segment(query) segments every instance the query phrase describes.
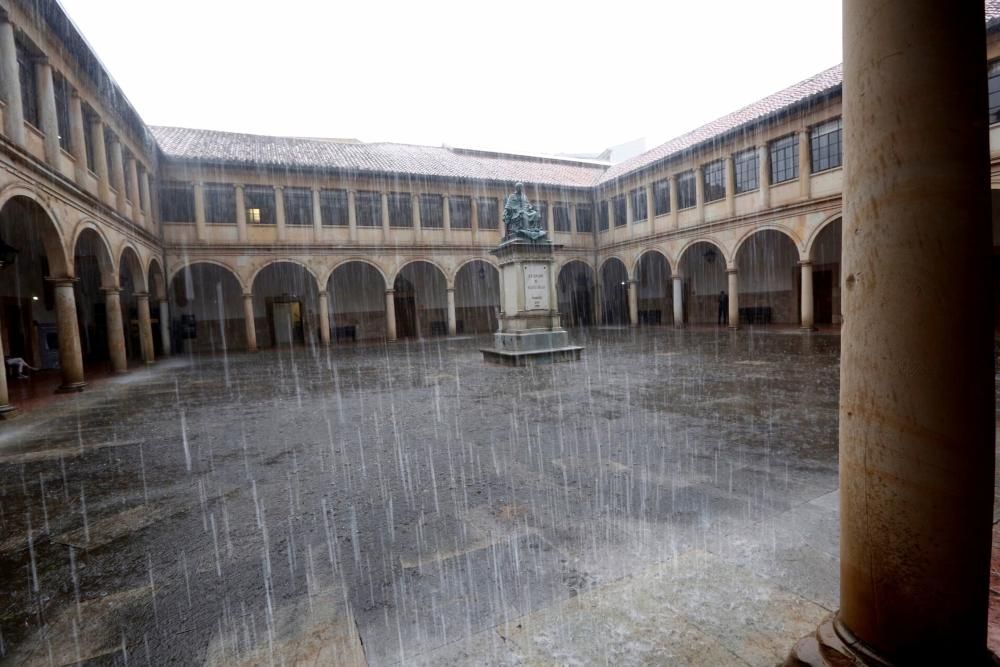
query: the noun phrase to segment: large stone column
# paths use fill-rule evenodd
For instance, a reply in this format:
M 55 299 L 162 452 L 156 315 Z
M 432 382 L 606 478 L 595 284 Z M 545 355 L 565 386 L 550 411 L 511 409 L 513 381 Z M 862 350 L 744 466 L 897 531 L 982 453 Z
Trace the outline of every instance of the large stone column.
M 319 187 L 314 187 L 312 191 L 313 227 L 315 240 L 320 241 L 322 230 L 322 210 L 321 193 Z
M 168 301 L 166 299 L 159 301 L 159 320 L 162 352 L 164 357 L 170 356 L 172 352 L 172 348 L 170 334 L 170 325 Z
M 147 364 L 152 364 L 155 358 L 149 304 L 149 294 L 144 292 L 135 293 L 137 308 L 137 315 L 139 331 L 140 345 L 142 360 Z
M 734 329 L 739 328 L 739 313 L 738 274 L 736 268 L 727 268 L 728 286 L 728 312 L 729 328 Z
M 37 93 L 38 99 L 39 120 L 44 137 L 43 143 L 46 162 L 58 170 L 60 162 L 61 149 L 59 139 L 59 132 L 52 67 L 47 58 L 42 57 L 35 60 L 35 68 L 38 85 Z
M 109 174 L 109 167 L 103 122 L 96 116 L 92 118 L 90 127 L 92 148 L 94 156 L 94 168 L 98 184 L 98 194 L 100 201 L 110 205 Z
M 649 234 L 651 235 L 655 234 L 656 230 L 655 220 L 656 216 L 655 203 L 655 193 L 653 184 L 649 183 L 645 187 L 646 200 L 647 218 L 649 222 Z
M 628 293 L 627 295 L 628 305 L 629 325 L 633 327 L 638 326 L 638 281 L 634 280 L 629 280 L 627 285 Z
M 672 293 L 673 319 L 675 327 L 683 327 L 683 278 L 676 275 L 672 277 Z
M 356 212 L 356 198 L 354 190 L 348 190 L 348 215 L 349 237 L 350 242 L 357 243 L 358 239 Z
M 758 164 L 759 168 L 759 209 L 765 210 L 770 208 L 770 151 L 769 146 L 766 141 L 759 148 Z
M 125 373 L 128 369 L 120 295 L 121 290 L 117 286 L 116 287 L 102 288 L 105 298 L 105 308 L 107 332 L 107 338 L 111 368 L 114 373 Z
M 243 185 L 238 184 L 234 186 L 236 222 L 238 239 L 241 242 L 247 242 L 248 236 L 246 210 Z
M 844 0 L 844 211 L 843 228 L 844 318 L 840 372 L 840 611 L 795 647 L 788 665 L 848 664 L 844 656 L 857 657 L 857 664 L 991 665 L 986 649 L 993 501 L 995 403 L 990 255 L 992 250 L 986 103 L 984 18 L 982 3 L 944 3 L 933 0 Z
M 63 381 L 56 393 L 79 392 L 85 387 L 83 362 L 75 300 L 74 285 L 77 279 L 71 278 L 50 279 L 53 284 L 55 299 L 59 353 L 59 359 Z
M 329 345 L 331 337 L 329 311 L 329 297 L 326 290 L 319 292 L 319 311 L 320 337 L 322 345 Z
M 278 241 L 282 241 L 286 240 L 286 221 L 284 201 L 284 186 L 277 186 L 274 188 L 275 206 L 276 232 Z
M 704 207 L 705 203 L 704 184 L 704 169 L 700 166 L 696 166 L 693 171 L 695 176 L 696 190 L 696 203 L 697 219 L 700 221 L 704 221 Z
M 6 104 L 4 111 L 4 131 L 8 138 L 19 146 L 25 147 L 25 135 L 22 94 L 19 75 L 14 28 L 6 12 L 0 11 L 0 91 Z
M 147 169 L 143 167 L 140 172 L 139 177 L 139 191 L 140 207 L 144 217 L 144 221 L 148 226 L 152 227 L 153 219 L 151 204 L 149 173 Z
M 390 289 L 385 291 L 386 332 L 387 341 L 395 341 L 397 337 L 395 309 L 394 304 L 394 290 Z
M 735 169 L 734 160 L 732 154 L 725 157 L 725 192 L 727 208 L 727 214 L 731 217 L 735 216 Z
M 84 188 L 87 182 L 86 175 L 88 170 L 85 134 L 86 130 L 83 116 L 82 101 L 75 89 L 71 95 L 69 103 L 70 139 L 71 152 L 74 158 L 75 172 L 74 176 L 78 186 Z
M 670 224 L 671 229 L 678 229 L 679 225 L 678 203 L 677 188 L 677 178 L 676 174 L 672 174 L 669 178 L 669 192 Z
M 801 329 L 808 331 L 815 329 L 814 322 L 813 279 L 813 274 L 811 261 L 806 260 L 800 262 L 801 270 Z
M 110 143 L 111 155 L 111 166 L 112 184 L 116 191 L 115 208 L 124 217 L 125 211 L 126 189 L 124 171 L 123 155 L 121 143 L 117 137 L 112 136 Z
M 454 287 L 449 287 L 446 289 L 447 301 L 447 331 L 449 336 L 454 336 L 457 332 L 457 322 L 455 302 L 455 291 Z
M 7 374 L 4 368 L 4 372 L 0 372 L 0 419 L 5 419 L 15 416 L 16 410 L 14 406 L 9 403 L 9 392 L 7 382 Z M 0 358 L 3 358 L 4 353 L 2 340 L 0 340 Z
M 206 215 L 204 197 L 204 184 L 196 181 L 193 185 L 193 192 L 196 233 L 196 239 L 199 241 L 207 241 L 207 236 Z
M 811 156 L 809 135 L 810 136 L 809 128 L 805 128 L 798 133 L 799 149 L 799 174 L 800 196 L 804 199 L 808 199 L 811 195 Z
M 137 162 L 134 156 L 129 155 L 126 161 L 127 187 L 127 194 L 132 204 L 131 214 L 133 222 L 141 223 L 139 184 Z
M 248 352 L 258 352 L 256 333 L 253 297 L 252 293 L 243 293 L 243 299 L 245 331 Z

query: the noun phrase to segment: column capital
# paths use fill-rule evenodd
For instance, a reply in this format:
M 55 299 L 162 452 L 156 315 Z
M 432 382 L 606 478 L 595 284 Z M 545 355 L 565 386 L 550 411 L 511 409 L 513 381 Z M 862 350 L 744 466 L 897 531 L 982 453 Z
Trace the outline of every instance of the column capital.
M 446 292 L 449 293 L 454 293 L 455 291 L 455 287 L 451 286 L 447 287 L 446 288 Z
M 254 297 L 253 296 L 252 292 L 244 292 L 242 295 L 244 299 L 251 299 Z
M 56 287 L 71 286 L 80 280 L 79 278 L 73 277 L 46 277 L 44 281 L 51 283 Z
M 150 294 L 149 292 L 134 292 L 133 295 L 138 299 L 142 300 L 146 300 L 148 301 Z
M 273 187 L 276 192 L 280 192 L 284 190 L 285 186 L 277 185 L 273 186 Z
M 394 289 L 386 289 L 385 291 L 385 295 L 387 296 L 394 295 L 395 291 Z
M 320 290 L 318 293 L 318 297 L 323 298 L 328 297 L 329 294 L 327 290 Z
M 114 286 L 110 287 L 100 287 L 100 291 L 106 294 L 119 294 L 122 292 L 122 288 L 118 286 Z
M 810 259 L 799 260 L 798 264 L 803 267 L 811 266 L 812 264 L 812 260 Z
M 727 267 L 726 269 L 726 273 L 729 274 L 736 274 L 738 273 L 738 269 L 734 267 Z

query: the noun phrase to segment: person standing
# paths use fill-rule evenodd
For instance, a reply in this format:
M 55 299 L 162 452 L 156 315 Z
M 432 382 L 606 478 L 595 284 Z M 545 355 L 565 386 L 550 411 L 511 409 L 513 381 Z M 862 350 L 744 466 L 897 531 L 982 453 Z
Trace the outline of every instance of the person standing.
M 717 321 L 719 325 L 728 325 L 729 321 L 728 308 L 729 298 L 725 290 L 721 290 L 719 295 L 718 302 L 718 316 Z

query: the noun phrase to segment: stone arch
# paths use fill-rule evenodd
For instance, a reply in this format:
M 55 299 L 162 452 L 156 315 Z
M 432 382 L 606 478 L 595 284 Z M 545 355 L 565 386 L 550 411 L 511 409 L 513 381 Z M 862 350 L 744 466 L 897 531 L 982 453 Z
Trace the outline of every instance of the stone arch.
M 167 293 L 174 329 L 175 349 L 180 352 L 215 351 L 232 348 L 245 348 L 247 344 L 243 305 L 243 295 L 246 291 L 238 273 L 223 262 L 209 259 L 195 259 L 176 266 L 169 276 Z
M 609 262 L 616 261 L 621 263 L 622 267 L 624 267 L 626 275 L 630 275 L 628 269 L 628 262 L 626 262 L 624 258 L 616 254 L 612 254 L 600 261 L 597 268 L 597 273 L 601 274 L 609 263 Z
M 459 273 L 466 265 L 477 262 L 481 262 L 487 264 L 495 269 L 499 272 L 499 268 L 494 258 L 487 256 L 483 256 L 481 257 L 470 257 L 460 261 L 456 267 L 452 276 L 451 275 L 453 285 Z
M 147 292 L 147 277 L 139 253 L 131 244 L 126 242 L 120 249 L 116 264 L 120 283 L 124 278 L 122 268 L 126 267 L 133 282 L 135 292 L 142 293 Z
M 250 283 L 258 343 L 262 346 L 283 347 L 296 344 L 317 345 L 319 338 L 320 315 L 319 310 L 319 296 L 320 286 L 312 269 L 302 261 L 291 259 L 276 259 L 266 263 L 254 272 Z
M 341 261 L 332 269 L 323 285 L 328 294 L 328 309 L 332 340 L 362 340 L 384 338 L 386 329 L 385 294 L 386 288 L 385 275 L 377 264 L 368 260 L 359 258 Z
M 774 323 L 795 324 L 799 323 L 801 278 L 800 257 L 800 245 L 788 231 L 779 227 L 768 226 L 754 230 L 743 238 L 737 246 L 734 264 L 737 270 L 738 293 L 729 297 L 737 299 L 741 322 L 752 324 L 765 324 Z
M 456 316 L 456 332 L 461 333 L 480 333 L 496 331 L 497 327 L 496 313 L 500 310 L 500 302 L 499 268 L 485 258 L 473 258 L 463 262 L 456 270 L 453 281 Z
M 842 323 L 842 292 L 841 288 L 842 268 L 842 218 L 838 214 L 824 222 L 809 239 L 806 258 L 812 280 L 812 288 L 814 324 L 819 325 L 823 324 L 838 325 Z
M 453 276 L 448 270 L 437 261 L 430 258 L 418 257 L 409 259 L 399 266 L 392 275 L 392 281 L 386 283 L 393 286 L 397 278 L 407 267 L 416 263 L 426 263 L 436 268 L 444 278 L 448 287 L 452 287 L 451 279 Z
M 22 214 L 31 218 L 27 229 L 21 229 L 24 239 L 34 237 L 41 243 L 48 266 L 48 276 L 54 278 L 73 277 L 71 254 L 67 250 L 63 233 L 58 219 L 49 205 L 32 190 L 19 184 L 10 185 L 0 193 L 0 216 L 15 215 L 19 207 Z M 11 205 L 16 209 L 8 209 Z M 16 247 L 17 243 L 10 243 Z M 10 233 L 9 229 L 3 232 Z
M 430 260 L 414 259 L 401 266 L 394 276 L 392 285 L 398 337 L 421 337 L 447 334 L 447 290 L 450 286 L 448 282 L 447 274 L 440 265 Z
M 626 263 L 619 256 L 610 256 L 602 262 L 598 272 L 600 283 L 601 302 L 600 307 L 601 322 L 613 325 L 625 325 L 629 323 L 628 300 L 628 286 L 629 276 Z
M 792 230 L 784 226 L 772 224 L 756 225 L 743 234 L 741 238 L 735 243 L 731 256 L 734 260 L 738 258 L 740 251 L 749 239 L 760 233 L 769 231 L 776 232 L 785 236 L 791 241 L 799 254 L 802 254 L 803 243 Z
M 74 230 L 71 247 L 75 255 L 81 239 L 85 235 L 94 235 L 101 251 L 97 256 L 102 275 L 102 281 L 107 275 L 112 279 L 104 287 L 117 285 L 118 277 L 118 267 L 112 249 L 112 244 L 101 226 L 89 219 L 84 219 L 79 222 Z M 74 270 L 76 268 L 74 258 Z
M 818 238 L 828 227 L 838 222 L 842 222 L 843 213 L 839 211 L 830 216 L 820 223 L 810 234 L 806 240 L 805 245 L 805 250 L 803 259 L 811 259 L 813 254 L 813 249 Z
M 686 244 L 678 254 L 676 275 L 682 278 L 680 288 L 680 314 L 684 322 L 691 324 L 715 324 L 718 320 L 719 295 L 721 291 L 728 290 L 726 270 L 730 264 L 720 244 L 712 238 L 697 238 Z M 675 326 L 682 323 L 675 321 Z
M 673 321 L 673 273 L 670 261 L 665 253 L 654 247 L 642 252 L 636 259 L 632 275 L 632 282 L 629 288 L 636 290 L 636 299 L 638 324 L 667 324 Z
M 306 263 L 301 260 L 294 258 L 287 257 L 285 258 L 277 258 L 269 261 L 257 268 L 251 275 L 247 283 L 251 291 L 253 291 L 254 284 L 261 273 L 267 269 L 278 264 L 287 263 L 297 265 L 307 272 L 308 275 L 312 277 L 315 286 L 318 291 L 320 284 L 319 279 L 314 270 Z
M 634 258 L 629 274 L 633 280 L 638 279 L 638 270 L 644 257 L 651 254 L 657 254 L 661 256 L 670 270 L 673 271 L 673 263 L 665 251 L 659 248 L 652 247 L 641 250 Z
M 150 294 L 150 298 L 158 302 L 166 299 L 166 285 L 164 275 L 165 275 L 160 262 L 158 258 L 154 256 L 150 258 L 147 269 L 147 283 L 149 287 Z
M 239 271 L 232 266 L 216 259 L 206 258 L 195 258 L 182 261 L 174 265 L 167 277 L 167 284 L 172 285 L 177 276 L 182 272 L 197 264 L 208 264 L 213 265 L 231 274 L 236 280 L 243 294 L 250 292 Z
M 722 243 L 714 238 L 708 237 L 697 237 L 686 242 L 680 249 L 677 254 L 676 264 L 674 268 L 676 273 L 682 274 L 681 267 L 688 251 L 694 246 L 698 244 L 705 244 L 713 246 L 718 255 L 723 261 L 724 270 L 731 262 L 732 256 L 727 254 Z
M 377 272 L 382 277 L 384 289 L 388 289 L 389 284 L 387 278 L 387 274 L 383 267 L 376 262 L 365 257 L 357 256 L 351 256 L 338 261 L 325 273 L 322 280 L 319 284 L 322 286 L 328 286 L 333 274 L 340 268 L 345 265 L 355 262 L 367 265 Z
M 558 307 L 561 314 L 564 326 L 587 326 L 595 323 L 595 314 L 594 293 L 596 282 L 596 273 L 592 265 L 583 258 L 574 258 L 562 263 L 558 270 L 556 280 Z

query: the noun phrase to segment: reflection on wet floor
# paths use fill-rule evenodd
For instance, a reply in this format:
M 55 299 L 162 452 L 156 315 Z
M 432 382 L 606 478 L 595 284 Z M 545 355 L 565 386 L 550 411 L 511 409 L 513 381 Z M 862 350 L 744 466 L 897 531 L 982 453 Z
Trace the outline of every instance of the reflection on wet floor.
M 654 329 L 575 332 L 587 349 L 581 362 L 515 370 L 482 363 L 477 338 L 177 358 L 96 385 L 74 400 L 55 401 L 4 426 L 0 436 L 0 565 L 4 592 L 0 652 L 15 663 L 49 664 L 89 660 L 228 664 L 311 659 L 393 664 L 660 662 L 699 664 L 699 656 L 718 656 L 717 664 L 772 663 L 837 604 L 836 428 L 838 336 Z

